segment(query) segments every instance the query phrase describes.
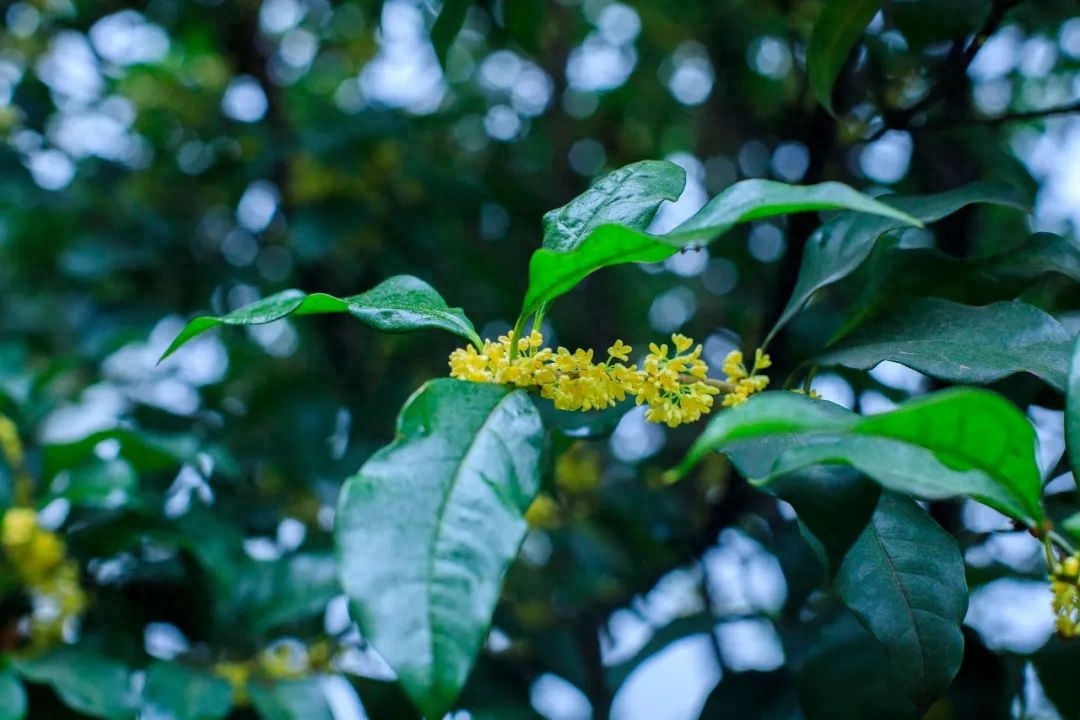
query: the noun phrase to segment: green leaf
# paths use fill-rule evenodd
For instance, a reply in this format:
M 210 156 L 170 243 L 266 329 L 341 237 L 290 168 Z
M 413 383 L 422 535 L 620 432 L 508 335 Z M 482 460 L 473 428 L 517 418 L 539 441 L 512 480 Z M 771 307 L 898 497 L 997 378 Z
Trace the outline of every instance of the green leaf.
M 135 717 L 138 705 L 130 671 L 123 665 L 109 657 L 74 646 L 65 646 L 37 658 L 16 660 L 15 667 L 29 682 L 50 685 L 65 705 L 80 713 L 94 717 L 112 719 L 129 719 Z
M 503 5 L 503 9 L 507 31 L 511 38 L 526 51 L 534 55 L 540 51 L 540 43 L 541 29 L 546 16 L 544 5 L 544 0 L 506 0 Z
M 205 443 L 191 434 L 170 434 L 141 430 L 115 429 L 97 432 L 75 442 L 46 445 L 43 450 L 43 472 L 46 477 L 53 477 L 64 470 L 97 460 L 95 451 L 101 442 L 114 441 L 117 445 L 117 457 L 127 460 L 138 472 L 155 472 L 173 470 L 185 463 L 198 464 L 202 453 L 214 462 L 214 472 L 230 475 L 238 474 L 235 461 L 222 447 Z
M 625 166 L 608 174 L 583 193 L 564 206 L 546 213 L 543 218 L 544 234 L 543 247 L 551 251 L 563 253 L 572 251 L 579 247 L 596 228 L 605 224 L 616 224 L 643 231 L 652 221 L 663 201 L 677 201 L 685 185 L 685 171 L 678 165 L 665 161 L 646 160 Z
M 1080 666 L 1080 647 L 1076 643 L 1053 636 L 1047 643 L 1032 656 L 1032 662 L 1037 671 L 1040 682 L 1047 696 L 1054 705 L 1062 718 L 1080 718 L 1080 683 L 1077 683 L 1076 668 Z
M 430 38 L 440 65 L 445 69 L 447 55 L 466 18 L 468 9 L 472 4 L 472 0 L 445 0 L 430 33 Z
M 831 98 L 833 86 L 848 56 L 865 29 L 881 7 L 881 0 L 828 0 L 813 26 L 807 48 L 807 67 L 810 86 L 818 100 L 829 112 L 833 113 Z
M 156 720 L 215 720 L 228 716 L 233 706 L 232 689 L 227 681 L 204 672 L 175 663 L 155 662 L 148 668 L 143 695 L 143 714 Z
M 770 392 L 755 396 L 743 405 L 720 413 L 712 420 L 673 474 L 681 478 L 708 452 L 737 450 L 739 440 L 775 438 L 767 473 L 759 470 L 751 480 L 766 490 L 786 474 L 821 464 L 844 464 L 852 466 L 888 489 L 934 500 L 967 495 L 1017 519 L 1031 523 L 1041 521 L 1044 515 L 1040 502 L 1042 481 L 1035 461 L 1035 431 L 1025 417 L 1006 400 L 993 392 L 959 387 L 910 401 L 890 412 L 864 418 L 829 403 L 814 400 L 792 393 Z
M 946 691 L 959 669 L 963 656 L 964 643 L 961 625 L 967 609 L 968 597 L 964 563 L 955 540 L 910 498 L 894 493 L 884 493 L 868 525 L 845 557 L 834 580 L 834 586 L 840 598 L 882 645 L 892 671 L 908 698 L 924 712 Z
M 254 632 L 264 633 L 276 627 L 293 624 L 323 613 L 329 601 L 341 591 L 337 570 L 337 562 L 331 553 L 295 553 L 274 563 L 259 562 L 255 565 L 258 569 L 245 572 L 245 587 L 252 600 L 246 613 L 252 618 Z
M 214 327 L 222 325 L 253 325 L 269 323 L 293 314 L 302 315 L 329 313 L 346 313 L 379 330 L 394 333 L 433 328 L 442 329 L 479 344 L 480 340 L 472 324 L 460 308 L 450 308 L 439 294 L 427 283 L 413 276 L 401 275 L 389 278 L 367 292 L 343 299 L 321 293 L 307 294 L 299 290 L 286 290 L 219 317 L 199 317 L 189 322 L 164 353 L 159 361 L 164 359 L 195 337 Z
M 888 359 L 945 381 L 970 384 L 986 384 L 1019 372 L 1032 373 L 1060 391 L 1065 389 L 1072 337 L 1058 321 L 1035 307 L 1016 301 L 973 307 L 938 299 L 922 299 L 854 333 L 837 346 L 811 361 L 817 365 L 838 365 L 861 370 L 869 369 Z
M 839 613 L 823 617 L 824 613 L 818 611 L 808 627 L 799 627 L 786 638 L 786 652 L 795 671 L 798 694 L 806 720 L 914 720 L 923 716 L 903 693 L 880 644 L 849 611 L 838 607 Z M 802 647 L 790 647 L 800 638 Z M 802 639 L 798 635 L 810 635 Z
M 615 225 L 600 225 L 570 252 L 559 252 L 546 248 L 537 249 L 530 260 L 529 285 L 523 305 L 521 319 L 529 317 L 543 305 L 568 292 L 592 272 L 608 266 L 633 262 L 656 262 L 666 259 L 683 247 L 710 242 L 740 223 L 800 212 L 844 209 L 887 216 L 908 224 L 919 225 L 919 221 L 892 207 L 860 193 L 841 183 L 825 183 L 808 186 L 794 186 L 767 180 L 752 179 L 738 182 L 710 201 L 699 212 L 665 235 L 651 235 L 642 231 Z
M 1070 466 L 1075 477 L 1080 477 L 1080 335 L 1073 347 L 1067 382 L 1065 404 L 1064 429 L 1064 435 Z
M 429 719 L 442 718 L 458 696 L 488 630 L 503 577 L 526 532 L 523 514 L 539 489 L 539 465 L 543 434 L 539 415 L 526 394 L 494 385 L 439 379 L 425 384 L 406 404 L 398 419 L 397 440 L 371 457 L 343 487 L 336 519 L 336 538 L 342 582 L 354 617 L 365 636 L 392 666 L 407 694 Z
M 790 504 L 796 512 L 800 525 L 800 529 L 830 575 L 836 572 L 853 544 L 862 533 L 874 511 L 880 495 L 880 487 L 849 468 L 821 466 L 808 468 L 801 471 L 778 477 L 765 489 Z M 733 458 L 737 466 L 741 467 L 739 461 Z
M 252 704 L 262 720 L 335 720 L 317 677 L 302 680 L 277 682 L 267 687 L 250 682 L 248 689 Z
M 65 498 L 76 506 L 103 508 L 114 508 L 126 506 L 133 502 L 138 491 L 138 478 L 130 463 L 124 460 L 97 461 L 97 462 L 62 472 L 52 479 L 49 489 L 49 495 L 45 502 L 57 498 Z
M 850 275 L 867 260 L 879 239 L 888 234 L 902 229 L 910 224 L 898 219 L 876 215 L 844 213 L 829 221 L 811 236 L 806 246 L 796 286 L 784 310 L 767 337 L 765 345 L 805 306 L 816 292 Z M 1006 206 L 1028 211 L 1029 206 L 1014 187 L 1002 183 L 979 182 L 951 191 L 933 195 L 910 197 L 887 197 L 884 201 L 926 223 L 932 223 L 950 215 L 970 204 L 985 203 Z
M 725 672 L 720 682 L 709 695 L 698 720 L 745 720 L 749 718 L 768 718 L 776 720 L 798 717 L 797 703 L 794 692 L 793 678 L 785 668 L 771 671 Z
M 21 720 L 26 717 L 27 707 L 26 691 L 16 674 L 8 669 L 0 669 L 0 720 Z

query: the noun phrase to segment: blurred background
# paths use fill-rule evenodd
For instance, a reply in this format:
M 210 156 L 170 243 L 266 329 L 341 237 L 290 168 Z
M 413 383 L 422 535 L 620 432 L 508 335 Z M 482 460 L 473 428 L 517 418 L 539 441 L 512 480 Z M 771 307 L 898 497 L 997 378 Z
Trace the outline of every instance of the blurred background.
M 350 625 L 334 577 L 330 534 L 338 486 L 391 437 L 397 409 L 422 381 L 445 375 L 454 340 L 442 335 L 382 336 L 345 317 L 306 318 L 205 335 L 159 366 L 157 357 L 190 316 L 227 311 L 289 287 L 346 296 L 400 273 L 418 275 L 467 312 L 485 337 L 505 333 L 520 307 L 529 255 L 541 242 L 540 218 L 613 168 L 645 158 L 667 158 L 687 170 L 687 190 L 656 217 L 654 230 L 669 229 L 738 179 L 767 177 L 797 184 L 839 179 L 872 193 L 931 194 L 985 178 L 1009 182 L 1032 200 L 1032 216 L 1001 208 L 966 209 L 911 240 L 961 255 L 982 255 L 1020 244 L 1035 230 L 1074 237 L 1080 224 L 1080 117 L 1059 111 L 1080 99 L 1080 18 L 1073 0 L 892 0 L 840 74 L 833 118 L 814 102 L 807 85 L 804 48 L 820 1 L 485 0 L 469 6 L 459 34 L 430 39 L 441 4 L 433 1 L 223 0 L 29 0 L 0 3 L 0 405 L 21 429 L 43 521 L 62 530 L 85 575 L 91 603 L 79 627 L 66 628 L 66 640 L 140 668 L 156 657 L 210 665 L 274 649 L 298 654 L 318 638 L 334 638 L 338 670 L 316 682 L 335 720 L 413 718 L 387 668 Z M 557 419 L 556 446 L 569 449 L 544 478 L 555 505 L 526 540 L 457 718 L 675 720 L 762 716 L 749 694 L 739 715 L 706 700 L 729 674 L 779 671 L 791 660 L 799 607 L 821 578 L 788 508 L 746 486 L 719 457 L 691 482 L 660 489 L 657 476 L 679 458 L 696 431 L 646 424 L 639 409 Z M 544 331 L 552 343 L 603 349 L 618 337 L 639 348 L 677 330 L 695 337 L 716 369 L 731 348 L 754 348 L 788 299 L 815 216 L 745 225 L 706 251 L 685 252 L 658 266 L 621 266 L 597 274 L 553 309 Z M 968 652 L 952 717 L 1055 717 L 1029 659 L 1050 638 L 1053 622 L 1037 544 L 991 511 L 969 504 L 948 508 L 970 568 Z M 827 398 L 866 412 L 878 412 L 931 386 L 917 373 L 887 363 L 869 374 L 824 374 L 814 384 Z M 821 343 L 831 314 L 858 293 L 842 283 L 773 344 L 777 382 Z M 1062 455 L 1060 404 L 1026 385 L 1048 475 Z M 77 717 L 45 686 L 31 686 L 30 718 Z M 989 38 L 970 58 L 961 51 L 980 30 Z

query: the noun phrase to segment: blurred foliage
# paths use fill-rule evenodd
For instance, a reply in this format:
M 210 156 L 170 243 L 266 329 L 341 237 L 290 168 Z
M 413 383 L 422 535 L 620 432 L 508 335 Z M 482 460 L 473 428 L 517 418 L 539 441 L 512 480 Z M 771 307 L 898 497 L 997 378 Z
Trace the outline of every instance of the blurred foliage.
M 860 270 L 830 283 L 770 344 L 776 386 L 849 327 L 853 307 L 876 315 L 924 292 L 922 282 L 883 281 L 893 263 L 926 273 L 927 295 L 983 304 L 1019 296 L 1074 334 L 1077 326 L 1075 168 L 1065 177 L 1068 147 L 1076 154 L 1075 104 L 1080 73 L 1080 29 L 1074 0 L 892 0 L 839 62 L 830 115 L 813 97 L 805 54 L 824 2 L 534 0 L 331 2 L 324 0 L 24 0 L 3 5 L 0 60 L 0 413 L 13 421 L 26 458 L 0 462 L 0 507 L 29 503 L 39 510 L 40 536 L 63 539 L 62 568 L 77 566 L 86 602 L 60 630 L 63 640 L 50 654 L 28 652 L 23 621 L 36 606 L 7 564 L 0 568 L 0 717 L 335 718 L 326 698 L 357 697 L 372 720 L 417 717 L 384 664 L 347 619 L 333 553 L 334 510 L 341 483 L 394 437 L 396 412 L 422 381 L 446 375 L 449 335 L 383 335 L 342 313 L 204 335 L 159 366 L 157 360 L 189 316 L 226 313 L 289 288 L 349 298 L 401 273 L 421 277 L 490 338 L 511 329 L 527 283 L 528 260 L 545 235 L 540 219 L 613 169 L 647 158 L 669 158 L 688 171 L 683 201 L 662 206 L 653 228 L 666 231 L 736 180 L 841 181 L 874 194 L 926 195 L 989 179 L 1006 183 L 1035 208 L 1033 218 L 1007 205 L 968 205 L 925 230 L 892 228 Z M 888 662 L 857 617 L 827 592 L 817 542 L 784 503 L 754 487 L 723 457 L 710 454 L 685 482 L 667 487 L 660 477 L 686 454 L 696 430 L 650 426 L 624 406 L 585 417 L 547 409 L 542 510 L 506 580 L 493 627 L 459 704 L 473 718 L 645 717 L 630 706 L 646 686 L 655 718 L 910 717 L 880 668 Z M 733 347 L 755 348 L 783 314 L 820 221 L 811 213 L 744 224 L 704 251 L 681 252 L 660 265 L 615 267 L 591 276 L 548 314 L 544 334 L 567 347 L 607 347 L 618 337 L 637 347 L 677 330 L 700 339 L 714 368 Z M 952 500 L 932 502 L 929 514 L 960 544 L 973 600 L 959 675 L 926 718 L 1076 717 L 1076 646 L 1050 637 L 1052 619 L 1038 543 L 998 517 Z M 1061 522 L 1080 510 L 1060 449 L 1062 396 L 1011 364 L 985 381 L 1032 417 L 1042 433 L 1048 515 Z M 849 356 L 815 377 L 814 388 L 869 414 L 943 384 L 919 375 L 861 371 Z M 1032 579 L 1046 622 L 1032 621 L 1026 640 L 1002 640 L 993 622 Z M 667 652 L 703 639 L 710 652 L 650 677 Z M 985 284 L 949 282 L 958 268 L 990 278 Z

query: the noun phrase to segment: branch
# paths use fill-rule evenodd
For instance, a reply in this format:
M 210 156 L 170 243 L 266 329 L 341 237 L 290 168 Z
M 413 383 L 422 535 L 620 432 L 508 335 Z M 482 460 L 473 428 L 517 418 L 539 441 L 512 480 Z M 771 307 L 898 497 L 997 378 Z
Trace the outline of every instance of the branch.
M 1023 2 L 1023 0 L 994 0 L 989 14 L 983 24 L 965 45 L 962 39 L 955 40 L 944 64 L 945 70 L 936 85 L 920 100 L 911 106 L 900 110 L 884 109 L 882 113 L 883 126 L 862 142 L 871 142 L 880 138 L 890 130 L 909 130 L 913 118 L 920 113 L 929 110 L 948 97 L 951 91 L 963 79 L 978 53 L 988 40 L 1000 27 L 1009 11 Z
M 937 127 L 950 127 L 969 124 L 996 125 L 1033 120 L 1067 114 L 1080 113 L 1080 100 L 1073 103 L 1036 110 L 1008 113 L 992 117 L 976 117 Z

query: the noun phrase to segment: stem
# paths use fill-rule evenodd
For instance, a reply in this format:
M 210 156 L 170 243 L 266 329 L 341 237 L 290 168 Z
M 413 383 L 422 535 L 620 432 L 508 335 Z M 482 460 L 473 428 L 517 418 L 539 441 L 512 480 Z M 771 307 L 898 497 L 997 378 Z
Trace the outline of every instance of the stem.
M 735 391 L 735 386 L 727 382 L 712 378 L 700 379 L 687 374 L 679 374 L 679 381 L 684 384 L 692 384 L 696 382 L 700 382 L 718 389 L 724 393 L 729 393 Z

